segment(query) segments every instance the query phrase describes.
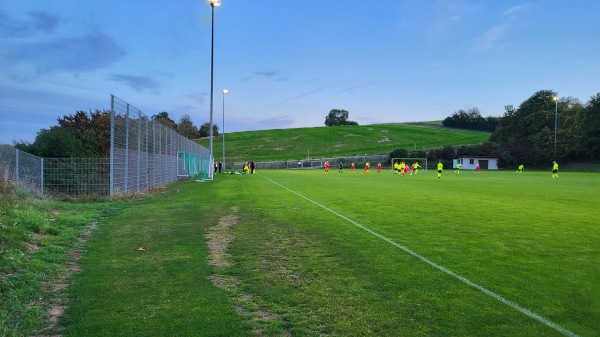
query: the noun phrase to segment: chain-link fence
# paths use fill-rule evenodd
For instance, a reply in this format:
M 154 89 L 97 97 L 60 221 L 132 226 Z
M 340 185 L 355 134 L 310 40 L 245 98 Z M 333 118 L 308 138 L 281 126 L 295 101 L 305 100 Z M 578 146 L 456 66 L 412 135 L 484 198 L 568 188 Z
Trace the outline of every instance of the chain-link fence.
M 36 192 L 60 196 L 112 196 L 116 194 L 137 193 L 173 182 L 184 176 L 196 176 L 207 179 L 212 178 L 212 163 L 209 150 L 188 139 L 153 119 L 145 115 L 137 108 L 118 98 L 111 96 L 111 141 L 110 158 L 40 158 L 7 145 L 0 145 L 0 172 L 4 181 L 14 182 Z M 191 163 L 189 158 L 193 158 L 198 163 Z
M 110 195 L 110 162 L 109 158 L 44 158 L 44 193 L 51 195 L 62 197 L 69 196 L 95 196 L 104 197 Z
M 11 146 L 5 145 L 0 145 L 0 170 L 3 182 L 11 181 L 32 191 L 39 194 L 47 194 L 57 196 L 79 196 L 83 195 L 100 196 L 109 196 L 110 168 L 109 158 L 42 158 L 19 150 Z
M 21 151 L 11 146 L 5 145 L 0 145 L 0 169 L 1 179 L 5 182 L 11 181 L 37 193 L 43 193 L 44 186 L 43 173 L 43 158 Z
M 201 157 L 205 160 L 210 157 L 209 150 L 188 139 L 153 119 L 145 115 L 138 109 L 126 102 L 114 96 L 111 96 L 111 123 L 110 194 L 139 192 L 175 181 L 181 173 L 181 167 L 186 167 L 180 153 L 190 153 Z M 212 178 L 211 165 L 205 165 L 208 171 L 199 173 L 203 178 Z
M 385 154 L 380 154 L 376 155 L 360 155 L 344 157 L 318 158 L 311 158 L 295 160 L 279 161 L 255 162 L 255 167 L 257 170 L 262 169 L 315 169 L 322 168 L 327 160 L 332 167 L 337 167 L 341 162 L 345 167 L 349 167 L 353 161 L 357 167 L 363 166 L 367 161 L 373 164 L 381 162 L 384 167 L 389 166 L 389 155 Z M 233 162 L 233 169 L 241 171 L 244 165 L 244 162 Z

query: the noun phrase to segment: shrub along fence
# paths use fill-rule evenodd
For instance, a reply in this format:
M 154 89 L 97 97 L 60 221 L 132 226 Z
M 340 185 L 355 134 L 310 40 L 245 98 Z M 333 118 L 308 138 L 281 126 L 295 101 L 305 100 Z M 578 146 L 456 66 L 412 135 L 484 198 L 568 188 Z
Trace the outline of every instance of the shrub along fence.
M 12 181 L 37 193 L 59 196 L 112 196 L 116 194 L 137 193 L 173 182 L 182 177 L 193 175 L 208 179 L 212 178 L 212 161 L 209 154 L 209 150 L 203 147 L 143 114 L 140 110 L 115 96 L 111 96 L 111 149 L 109 158 L 41 158 L 7 145 L 0 145 L 0 172 L 4 181 Z M 185 161 L 185 154 L 191 154 L 201 162 L 197 165 L 191 165 Z M 195 172 L 188 172 L 188 168 L 194 166 Z

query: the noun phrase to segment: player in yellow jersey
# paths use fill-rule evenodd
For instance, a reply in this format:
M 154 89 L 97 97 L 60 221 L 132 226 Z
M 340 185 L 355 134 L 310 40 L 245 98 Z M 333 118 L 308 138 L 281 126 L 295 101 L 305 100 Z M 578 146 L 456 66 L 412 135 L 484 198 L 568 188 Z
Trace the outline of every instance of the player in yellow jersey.
M 419 164 L 420 163 L 417 162 L 413 163 L 411 175 L 414 173 L 416 175 L 418 172 Z
M 441 161 L 441 159 L 438 163 L 437 167 L 438 171 L 438 178 L 441 178 L 442 173 L 443 169 L 443 165 Z
M 520 166 L 519 164 L 518 170 L 514 173 L 522 173 L 524 169 L 524 165 L 522 164 Z
M 460 163 L 457 163 L 456 167 L 456 171 L 454 173 L 460 174 L 460 170 L 462 166 L 463 165 L 459 162 Z
M 399 175 L 404 176 L 404 169 L 406 165 L 405 162 L 401 162 L 399 166 L 399 170 L 398 174 L 401 174 Z
M 559 166 L 557 162 L 555 161 L 553 161 L 552 176 L 553 180 L 554 178 L 558 179 L 558 170 Z

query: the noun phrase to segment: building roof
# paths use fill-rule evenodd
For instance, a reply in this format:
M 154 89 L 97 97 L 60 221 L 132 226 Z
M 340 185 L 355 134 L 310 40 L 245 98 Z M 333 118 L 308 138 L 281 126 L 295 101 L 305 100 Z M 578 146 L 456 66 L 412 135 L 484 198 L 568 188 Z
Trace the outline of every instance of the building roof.
M 499 157 L 485 156 L 461 156 L 456 159 L 459 159 L 471 158 L 476 159 L 499 159 Z

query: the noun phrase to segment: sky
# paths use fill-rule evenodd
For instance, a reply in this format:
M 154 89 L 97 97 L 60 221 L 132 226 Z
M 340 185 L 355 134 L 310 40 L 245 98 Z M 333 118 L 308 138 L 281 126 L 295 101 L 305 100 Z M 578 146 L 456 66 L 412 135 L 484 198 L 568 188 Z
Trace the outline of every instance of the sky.
M 459 110 L 477 107 L 483 116 L 502 116 L 506 105 L 517 106 L 539 90 L 553 90 L 561 97 L 575 97 L 585 103 L 600 90 L 600 0 L 534 0 L 530 1 L 492 0 L 322 0 L 221 0 L 221 6 L 214 8 L 214 68 L 213 121 L 224 132 L 323 126 L 325 118 L 333 108 L 349 111 L 349 119 L 361 125 L 441 120 Z M 196 126 L 210 121 L 212 9 L 208 0 L 114 0 L 92 1 L 70 0 L 8 0 L 0 2 L 0 144 L 34 141 L 37 133 L 57 124 L 57 118 L 81 111 L 109 110 L 112 94 L 151 116 L 166 111 L 177 123 L 183 115 L 189 115 Z

